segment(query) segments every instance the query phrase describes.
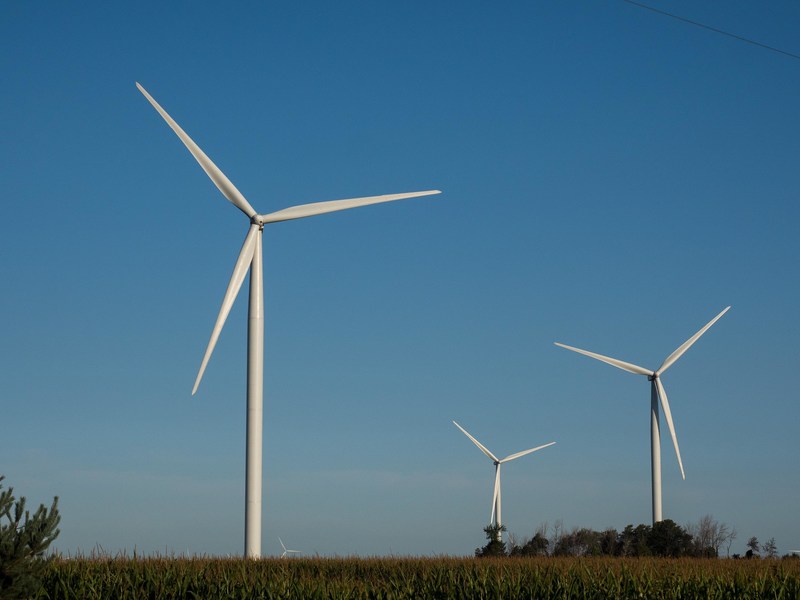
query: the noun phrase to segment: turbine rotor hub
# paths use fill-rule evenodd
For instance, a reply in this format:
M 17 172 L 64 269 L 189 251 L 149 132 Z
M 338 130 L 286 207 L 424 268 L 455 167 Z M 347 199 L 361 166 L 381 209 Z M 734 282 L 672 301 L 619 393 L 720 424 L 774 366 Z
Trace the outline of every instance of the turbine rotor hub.
M 262 215 L 256 214 L 257 215 L 253 215 L 250 219 L 251 224 L 258 225 L 262 231 L 265 223 Z

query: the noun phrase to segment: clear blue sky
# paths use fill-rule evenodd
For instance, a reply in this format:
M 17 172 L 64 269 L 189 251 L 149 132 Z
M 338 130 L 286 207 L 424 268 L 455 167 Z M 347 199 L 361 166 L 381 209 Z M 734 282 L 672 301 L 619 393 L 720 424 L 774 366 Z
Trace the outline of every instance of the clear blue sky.
M 437 188 L 440 195 L 268 226 L 265 237 L 266 327 L 264 553 L 279 553 L 278 535 L 292 548 L 323 554 L 468 554 L 481 543 L 490 508 L 493 465 L 449 422 L 454 418 L 498 455 L 553 441 L 558 444 L 504 469 L 503 517 L 511 533 L 530 536 L 541 522 L 600 528 L 650 522 L 649 393 L 647 381 L 556 347 L 556 340 L 653 368 L 726 305 L 734 306 L 665 376 L 687 476 L 683 482 L 668 438 L 663 442 L 664 516 L 684 525 L 709 513 L 740 532 L 732 551 L 744 551 L 747 537 L 775 538 L 781 554 L 800 547 L 797 366 L 799 361 L 800 61 L 612 0 L 590 2 L 481 2 L 135 3 L 4 2 L 0 8 L 2 215 L 0 222 L 0 474 L 34 505 L 61 496 L 61 551 L 241 553 L 243 546 L 246 298 L 235 304 L 197 396 L 189 394 L 248 221 L 224 199 L 134 85 L 139 80 L 225 172 L 260 213 L 304 202 Z M 800 9 L 794 2 L 679 3 L 655 2 L 655 6 L 799 54 Z

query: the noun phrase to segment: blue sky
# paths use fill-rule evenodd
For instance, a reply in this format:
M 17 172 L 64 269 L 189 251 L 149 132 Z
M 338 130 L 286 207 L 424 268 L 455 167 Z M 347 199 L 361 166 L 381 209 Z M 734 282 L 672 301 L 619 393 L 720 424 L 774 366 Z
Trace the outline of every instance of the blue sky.
M 0 474 L 35 505 L 59 494 L 63 518 L 57 549 L 238 554 L 243 545 L 246 300 L 237 301 L 196 397 L 189 394 L 248 222 L 222 196 L 135 87 L 139 80 L 263 214 L 303 202 L 438 188 L 437 196 L 272 225 L 265 230 L 266 364 L 264 443 L 264 554 L 279 553 L 278 535 L 291 547 L 322 555 L 468 554 L 482 542 L 490 506 L 493 466 L 453 425 L 453 418 L 500 456 L 555 440 L 557 445 L 508 465 L 503 474 L 503 521 L 518 536 L 531 535 L 542 522 L 602 528 L 650 521 L 648 383 L 640 378 L 552 346 L 556 340 L 653 368 L 726 305 L 734 307 L 664 376 L 686 471 L 683 482 L 668 438 L 663 442 L 664 516 L 684 525 L 710 513 L 740 532 L 732 551 L 743 551 L 748 537 L 775 538 L 781 554 L 800 546 L 796 371 L 800 333 L 798 270 L 800 61 L 613 0 L 590 2 L 237 3 L 3 3 L 0 13 L 2 216 L 0 223 L 0 365 Z M 796 4 L 658 2 L 657 7 L 796 53 L 800 11 Z

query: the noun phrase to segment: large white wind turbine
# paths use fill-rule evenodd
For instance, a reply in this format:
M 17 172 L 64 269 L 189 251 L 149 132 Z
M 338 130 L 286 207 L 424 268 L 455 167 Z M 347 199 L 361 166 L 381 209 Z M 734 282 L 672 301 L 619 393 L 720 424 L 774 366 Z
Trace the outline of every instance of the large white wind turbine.
M 652 519 L 654 523 L 662 520 L 661 467 L 659 414 L 658 404 L 660 400 L 673 443 L 682 476 L 685 480 L 685 475 L 674 425 L 666 392 L 660 378 L 708 329 L 730 309 L 729 305 L 666 358 L 660 367 L 654 371 L 626 362 L 556 342 L 557 346 L 591 357 L 631 373 L 646 376 L 651 384 L 651 468 L 652 490 Z
M 456 422 L 452 421 L 495 465 L 495 478 L 491 512 L 490 517 L 490 524 L 499 528 L 502 524 L 501 505 L 501 492 L 500 469 L 502 464 L 508 462 L 552 445 L 557 442 L 551 442 L 547 444 L 513 454 L 501 459 L 499 459 L 469 433 Z M 498 538 L 502 539 L 502 532 L 498 531 Z
M 250 225 L 238 257 L 192 391 L 196 392 L 223 326 L 243 282 L 249 266 L 250 280 L 248 319 L 247 379 L 247 437 L 246 470 L 245 545 L 245 556 L 255 558 L 261 555 L 261 521 L 263 398 L 263 345 L 264 323 L 262 256 L 262 233 L 264 225 L 374 204 L 441 193 L 435 190 L 320 202 L 290 207 L 268 214 L 258 214 L 239 191 L 183 130 L 138 82 L 137 87 L 177 135 L 222 194 L 248 217 Z

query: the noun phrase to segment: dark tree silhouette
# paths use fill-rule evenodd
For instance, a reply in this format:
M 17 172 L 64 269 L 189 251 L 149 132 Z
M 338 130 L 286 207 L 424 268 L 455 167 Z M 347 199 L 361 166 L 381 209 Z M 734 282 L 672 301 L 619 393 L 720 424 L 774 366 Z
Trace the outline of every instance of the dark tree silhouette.
M 692 554 L 692 536 L 670 519 L 666 519 L 655 523 L 652 527 L 648 542 L 649 547 L 654 555 L 659 556 L 672 557 L 687 556 Z
M 507 555 L 505 545 L 501 539 L 501 533 L 507 531 L 504 525 L 499 526 L 495 525 L 488 525 L 483 530 L 486 535 L 488 542 L 484 547 L 475 549 L 475 557 L 498 557 Z
M 757 537 L 753 536 L 748 540 L 747 545 L 749 549 L 746 553 L 746 558 L 750 558 L 759 557 L 760 544 Z

